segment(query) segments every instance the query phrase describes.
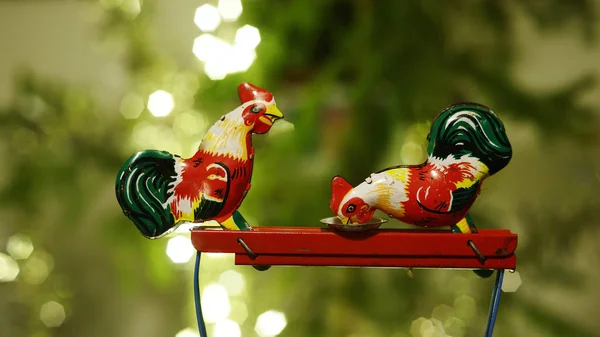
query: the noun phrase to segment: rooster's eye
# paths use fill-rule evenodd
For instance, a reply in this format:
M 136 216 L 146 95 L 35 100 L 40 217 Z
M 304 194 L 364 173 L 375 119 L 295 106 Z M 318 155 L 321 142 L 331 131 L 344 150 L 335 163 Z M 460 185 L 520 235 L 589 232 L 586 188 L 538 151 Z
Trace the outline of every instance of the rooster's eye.
M 356 207 L 354 204 L 350 204 L 347 208 L 346 211 L 347 213 L 351 213 L 355 211 Z
M 258 105 L 254 105 L 251 109 L 250 112 L 253 113 L 258 113 L 262 111 L 263 109 L 263 107 Z

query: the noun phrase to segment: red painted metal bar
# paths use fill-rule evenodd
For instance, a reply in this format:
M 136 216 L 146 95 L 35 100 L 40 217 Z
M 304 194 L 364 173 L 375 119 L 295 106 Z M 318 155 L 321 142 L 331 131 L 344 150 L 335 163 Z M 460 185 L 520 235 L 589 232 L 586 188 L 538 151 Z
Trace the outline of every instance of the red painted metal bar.
M 191 231 L 192 243 L 197 250 L 203 252 L 236 253 L 236 265 L 251 265 L 332 266 L 379 267 L 484 269 L 516 269 L 516 257 L 514 253 L 518 240 L 517 235 L 507 230 L 481 230 L 476 234 L 456 234 L 449 231 L 433 231 L 394 229 L 383 229 L 366 232 L 339 232 L 328 228 L 284 227 L 257 227 L 250 231 L 232 231 L 199 227 Z M 470 240 L 486 259 L 483 264 L 468 243 Z M 240 238 L 255 255 L 250 255 L 240 243 Z
M 514 255 L 510 257 L 502 259 L 487 259 L 483 265 L 476 257 L 470 258 L 424 257 L 392 257 L 370 256 L 306 256 L 284 255 L 260 255 L 253 261 L 248 255 L 237 253 L 235 259 L 236 265 L 276 265 L 299 266 L 329 266 L 352 267 L 379 267 L 402 268 L 425 268 L 448 269 L 515 269 L 516 265 L 516 259 Z

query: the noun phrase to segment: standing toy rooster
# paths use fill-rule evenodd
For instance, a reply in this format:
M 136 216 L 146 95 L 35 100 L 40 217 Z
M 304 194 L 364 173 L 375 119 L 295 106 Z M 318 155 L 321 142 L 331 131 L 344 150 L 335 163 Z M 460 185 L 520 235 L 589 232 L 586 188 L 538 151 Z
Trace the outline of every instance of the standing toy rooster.
M 171 232 L 182 222 L 200 222 L 215 220 L 225 229 L 236 230 L 250 229 L 249 225 L 237 210 L 250 188 L 253 165 L 254 150 L 252 146 L 252 133 L 264 134 L 269 131 L 276 120 L 284 117 L 277 107 L 273 96 L 270 92 L 247 83 L 243 83 L 237 88 L 242 105 L 224 116 L 211 127 L 203 139 L 196 154 L 188 160 L 164 151 L 148 150 L 138 152 L 127 160 L 120 170 L 116 182 L 116 192 L 118 201 L 124 213 L 136 226 L 145 237 L 152 239 L 160 238 Z
M 373 174 L 362 183 L 354 188 L 345 180 L 338 176 L 333 178 L 330 208 L 345 224 L 359 224 L 369 222 L 377 208 L 392 217 L 406 223 L 424 227 L 451 226 L 454 232 L 468 233 L 477 231 L 468 217 L 469 210 L 479 193 L 482 183 L 487 177 L 496 173 L 502 169 L 509 163 L 512 156 L 512 149 L 503 124 L 496 114 L 486 107 L 475 103 L 460 103 L 448 107 L 442 111 L 434 121 L 428 136 L 428 158 L 425 163 L 418 165 L 405 165 L 388 168 Z

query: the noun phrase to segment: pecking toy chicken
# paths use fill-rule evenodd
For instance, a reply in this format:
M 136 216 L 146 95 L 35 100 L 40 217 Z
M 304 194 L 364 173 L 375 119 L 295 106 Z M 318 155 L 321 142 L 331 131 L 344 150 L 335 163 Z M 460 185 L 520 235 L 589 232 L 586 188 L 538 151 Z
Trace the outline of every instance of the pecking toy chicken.
M 338 176 L 333 178 L 330 208 L 345 224 L 359 224 L 369 222 L 377 208 L 392 217 L 406 223 L 424 227 L 450 226 L 454 232 L 468 233 L 477 231 L 468 214 L 479 193 L 484 180 L 502 169 L 511 161 L 512 149 L 503 124 L 496 114 L 486 107 L 475 103 L 460 103 L 448 107 L 441 112 L 434 121 L 427 138 L 429 142 L 427 149 L 428 155 L 427 161 L 419 165 L 403 165 L 388 168 L 373 174 L 356 187 L 352 187 L 346 180 Z
M 252 133 L 263 134 L 269 131 L 273 124 L 284 115 L 277 108 L 273 95 L 269 92 L 248 83 L 243 83 L 237 88 L 242 105 L 222 117 L 209 130 L 203 139 L 196 154 L 187 160 L 165 151 L 149 150 L 141 151 L 129 158 L 121 168 L 116 181 L 116 192 L 118 201 L 124 213 L 136 226 L 145 237 L 152 239 L 160 238 L 171 232 L 182 222 L 199 222 L 215 220 L 225 229 L 236 230 L 245 230 L 251 228 L 243 217 L 237 210 L 249 190 L 253 167 L 254 151 L 252 144 Z

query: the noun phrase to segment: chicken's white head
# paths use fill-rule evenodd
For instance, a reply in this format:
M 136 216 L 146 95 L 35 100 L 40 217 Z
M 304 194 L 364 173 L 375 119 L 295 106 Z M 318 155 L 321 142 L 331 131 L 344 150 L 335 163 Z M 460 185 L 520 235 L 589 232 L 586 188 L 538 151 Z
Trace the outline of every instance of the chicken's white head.
M 330 202 L 330 208 L 340 219 L 345 224 L 364 224 L 371 220 L 376 209 L 368 204 L 363 198 L 355 193 L 353 187 L 344 178 L 337 176 L 332 179 L 332 194 Z

